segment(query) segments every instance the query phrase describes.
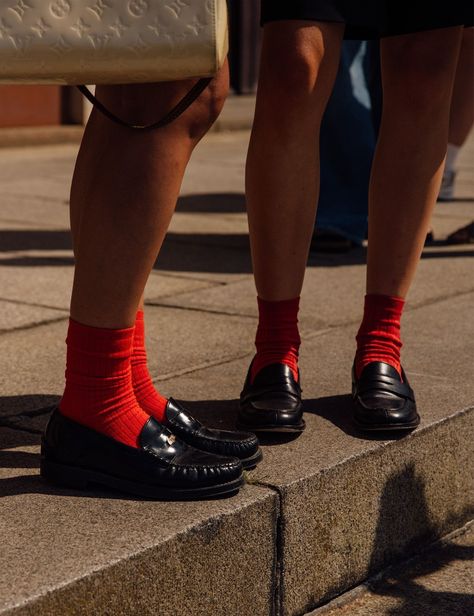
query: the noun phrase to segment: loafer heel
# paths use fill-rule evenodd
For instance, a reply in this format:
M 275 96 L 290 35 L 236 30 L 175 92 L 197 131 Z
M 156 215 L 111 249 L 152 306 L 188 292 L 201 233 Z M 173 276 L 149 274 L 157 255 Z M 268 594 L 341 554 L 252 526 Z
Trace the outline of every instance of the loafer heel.
M 82 471 L 73 467 L 58 464 L 42 459 L 40 465 L 40 476 L 46 481 L 57 485 L 74 489 L 83 490 L 87 489 L 89 485 L 89 480 L 84 477 Z

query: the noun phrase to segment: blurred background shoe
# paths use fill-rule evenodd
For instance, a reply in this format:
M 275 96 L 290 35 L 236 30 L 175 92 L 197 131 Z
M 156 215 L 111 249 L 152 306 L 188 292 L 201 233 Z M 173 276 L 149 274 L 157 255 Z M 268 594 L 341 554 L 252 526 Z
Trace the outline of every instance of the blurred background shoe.
M 449 245 L 462 244 L 470 244 L 474 243 L 474 221 L 467 225 L 457 230 L 452 233 L 446 238 L 445 243 Z
M 454 196 L 454 190 L 456 174 L 456 171 L 446 169 L 443 175 L 442 182 L 437 201 L 444 202 L 453 200 Z

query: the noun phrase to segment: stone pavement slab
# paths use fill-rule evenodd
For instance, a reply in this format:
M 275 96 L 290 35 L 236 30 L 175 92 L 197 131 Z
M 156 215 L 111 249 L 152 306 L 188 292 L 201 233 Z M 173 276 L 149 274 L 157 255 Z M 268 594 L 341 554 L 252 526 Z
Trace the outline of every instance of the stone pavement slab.
M 270 441 L 264 446 L 264 460 L 251 475 L 252 481 L 277 488 L 282 498 L 281 534 L 283 557 L 281 576 L 282 615 L 300 614 L 321 602 L 350 588 L 395 558 L 415 550 L 430 538 L 440 536 L 462 524 L 474 513 L 473 468 L 474 367 L 472 356 L 474 321 L 471 317 L 474 293 L 434 303 L 411 311 L 405 317 L 405 363 L 410 380 L 415 389 L 422 420 L 421 428 L 412 435 L 397 441 L 369 440 L 355 433 L 350 421 L 350 371 L 354 348 L 352 327 L 340 327 L 303 340 L 301 362 L 307 429 L 298 439 L 286 442 Z M 230 427 L 234 425 L 237 411 L 237 399 L 250 356 L 243 359 L 182 376 L 159 384 L 161 391 L 185 399 L 193 413 L 212 424 Z M 208 394 L 219 390 L 218 401 Z
M 400 441 L 388 442 L 359 438 L 351 428 L 348 418 L 347 382 L 353 341 L 346 333 L 347 328 L 338 328 L 307 340 L 302 360 L 308 428 L 301 437 L 291 442 L 266 444 L 264 462 L 249 476 L 252 483 L 277 489 L 281 497 L 279 558 L 282 605 L 281 614 L 298 614 L 321 601 L 346 590 L 395 558 L 463 523 L 472 503 L 469 468 L 472 463 L 472 410 L 458 413 L 446 420 L 448 415 L 474 401 L 474 380 L 470 378 L 472 367 L 466 360 L 470 351 L 471 330 L 459 337 L 474 295 L 444 301 L 412 311 L 407 317 L 407 338 L 424 329 L 418 347 L 407 347 L 409 375 L 415 386 L 424 421 L 420 430 Z M 163 393 L 202 400 L 188 403 L 192 412 L 216 425 L 232 425 L 235 419 L 236 397 L 246 367 L 242 359 L 198 370 L 160 382 Z M 3 462 L 6 468 L 35 466 L 27 451 L 7 443 L 4 448 L 14 450 L 19 462 Z M 431 337 L 440 325 L 438 357 L 429 357 L 422 351 L 432 344 Z M 204 402 L 215 384 L 223 399 Z M 38 438 L 16 430 L 13 438 L 21 441 Z M 452 352 L 460 365 L 450 365 L 447 359 Z M 24 479 L 19 479 L 19 487 L 6 489 L 24 491 Z M 450 337 L 458 342 L 450 350 L 446 343 Z M 62 602 L 62 593 L 48 599 Z M 409 370 L 417 360 L 416 370 Z
M 250 135 L 248 131 L 228 133 L 214 134 L 203 140 L 194 151 L 191 162 L 186 171 L 182 188 L 182 194 L 222 193 L 244 193 L 244 177 L 246 152 Z
M 454 533 L 412 560 L 390 568 L 363 585 L 305 616 L 465 616 L 474 613 L 474 532 L 472 524 Z
M 76 146 L 0 151 L 0 183 L 6 208 L 0 214 L 0 303 L 7 324 L 21 329 L 0 334 L 0 528 L 5 531 L 8 576 L 0 595 L 9 614 L 115 614 L 154 613 L 163 589 L 177 598 L 164 606 L 164 613 L 296 616 L 358 583 L 373 572 L 464 522 L 472 507 L 474 385 L 472 356 L 474 285 L 472 268 L 473 246 L 445 247 L 438 244 L 425 250 L 404 322 L 404 362 L 424 420 L 415 434 L 396 441 L 368 440 L 355 433 L 350 422 L 349 379 L 356 327 L 362 309 L 365 251 L 360 250 L 344 255 L 313 256 L 310 260 L 302 306 L 303 344 L 301 361 L 308 430 L 296 441 L 264 442 L 265 458 L 238 499 L 190 506 L 137 502 L 108 494 L 77 495 L 40 485 L 38 478 L 38 438 L 52 404 L 56 403 L 63 387 L 64 344 L 73 260 L 67 230 L 67 199 Z M 151 371 L 162 392 L 185 400 L 194 414 L 217 426 L 234 426 L 238 395 L 252 354 L 256 312 L 244 212 L 243 165 L 249 132 L 213 135 L 202 141 L 188 169 L 177 213 L 147 290 L 147 324 Z M 437 205 L 432 225 L 437 239 L 473 220 L 474 180 L 465 163 L 472 144 L 463 152 L 456 201 Z M 30 607 L 7 608 L 30 599 Z M 45 322 L 54 316 L 64 319 L 57 323 Z M 195 581 L 186 586 L 186 575 Z
M 2 252 L 16 245 L 14 241 L 16 238 L 6 231 L 17 229 L 26 231 L 28 229 L 32 238 L 36 240 L 37 247 L 41 231 L 46 230 L 54 231 L 59 230 L 69 233 L 69 199 L 64 196 L 55 198 L 43 197 L 33 193 L 27 194 L 19 193 L 18 189 L 2 195 L 0 214 L 0 235 Z M 48 247 L 49 243 L 43 243 L 39 247 Z M 29 237 L 25 235 L 24 241 Z
M 21 127 L 2 128 L 0 135 L 0 148 L 8 148 L 8 149 L 20 147 L 25 148 L 33 146 L 56 145 L 62 145 L 66 143 L 78 144 L 82 137 L 83 131 L 83 127 L 78 125 L 63 125 L 59 126 Z
M 162 377 L 225 362 L 246 353 L 251 346 L 253 333 L 245 318 L 203 313 L 195 311 L 183 311 L 164 308 L 147 307 L 146 311 L 150 369 L 153 375 Z M 67 314 L 62 322 L 42 325 L 32 329 L 7 333 L 0 337 L 0 415 L 9 415 L 38 408 L 36 401 L 46 395 L 61 395 L 63 386 L 65 362 L 64 343 L 67 327 Z
M 21 303 L 58 309 L 68 312 L 74 271 L 72 253 L 63 250 L 51 251 L 28 250 L 30 251 L 16 252 L 7 256 L 0 255 L 0 299 Z M 181 277 L 155 272 L 149 278 L 145 293 L 145 299 L 152 298 L 156 300 L 170 296 L 176 296 L 182 293 L 209 288 L 214 284 L 210 281 L 203 281 L 189 277 Z M 61 236 L 63 232 L 59 232 L 57 240 L 62 242 Z
M 361 249 L 346 256 L 336 256 L 312 257 L 306 273 L 301 305 L 300 320 L 303 331 L 318 330 L 345 324 L 349 322 L 357 323 L 362 316 L 365 276 L 365 250 Z M 474 291 L 473 248 L 459 247 L 439 247 L 425 250 L 415 283 L 410 293 L 407 310 L 451 295 Z M 183 307 L 257 317 L 255 284 L 252 278 L 247 277 L 228 285 L 217 285 L 211 289 L 181 294 L 179 298 L 179 305 Z M 175 298 L 171 297 L 158 303 L 165 305 L 175 305 Z
M 42 307 L 26 305 L 22 303 L 13 301 L 7 301 L 0 299 L 0 334 L 8 331 L 30 327 L 48 322 L 60 320 L 65 316 L 62 311 Z
M 77 146 L 50 146 L 34 148 L 17 148 L 0 150 L 0 184 L 2 188 L 2 195 L 6 196 L 8 200 L 15 195 L 24 198 L 63 202 L 68 200 L 74 162 Z
M 11 616 L 84 616 L 134 616 L 138 614 L 168 616 L 183 614 L 190 616 L 268 616 L 273 608 L 276 518 L 278 514 L 277 497 L 273 491 L 255 486 L 247 486 L 232 499 L 182 503 L 163 503 L 131 499 L 104 492 L 78 493 L 45 485 L 38 478 L 39 451 L 37 435 L 0 428 L 0 532 L 2 537 L 0 589 L 0 614 Z

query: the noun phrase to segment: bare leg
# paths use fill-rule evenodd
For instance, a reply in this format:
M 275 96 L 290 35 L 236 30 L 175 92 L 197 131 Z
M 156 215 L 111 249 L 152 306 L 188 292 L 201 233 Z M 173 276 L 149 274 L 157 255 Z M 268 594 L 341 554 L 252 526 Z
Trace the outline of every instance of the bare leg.
M 474 123 L 474 28 L 464 29 L 457 67 L 452 98 L 449 129 L 449 143 L 459 147 L 463 145 L 467 138 Z
M 300 343 L 297 321 L 299 301 L 315 219 L 319 188 L 319 135 L 321 119 L 336 76 L 344 28 L 343 24 L 334 24 L 291 20 L 270 23 L 265 26 L 256 113 L 247 162 L 246 186 L 251 245 L 255 281 L 258 294 L 259 321 L 255 340 L 257 352 L 252 362 L 242 395 L 239 416 L 240 425 L 255 431 L 266 430 L 300 433 L 304 428 L 298 370 L 298 354 Z
M 88 124 L 77 162 L 71 193 L 71 220 L 76 261 L 75 277 L 71 303 L 71 315 L 74 320 L 90 326 L 116 329 L 130 327 L 134 324 L 137 310 L 149 274 L 160 248 L 175 206 L 185 168 L 194 147 L 206 132 L 221 109 L 229 85 L 226 66 L 213 83 L 179 119 L 167 127 L 150 133 L 141 133 L 117 126 L 94 111 Z M 193 84 L 187 81 L 174 83 L 124 86 L 98 87 L 98 96 L 118 115 L 136 121 L 150 122 L 164 114 Z
M 322 115 L 333 85 L 337 70 L 343 33 L 343 25 L 296 21 L 273 22 L 265 26 L 255 121 L 247 161 L 246 188 L 254 274 L 259 297 L 266 300 L 286 300 L 300 295 L 314 223 L 319 189 L 319 130 Z
M 367 293 L 401 297 L 405 297 L 413 279 L 424 243 L 432 211 L 440 186 L 448 136 L 450 102 L 462 31 L 461 27 L 455 27 L 383 39 L 381 44 L 382 77 L 384 93 L 384 104 L 380 134 L 373 165 L 369 198 L 369 231 Z

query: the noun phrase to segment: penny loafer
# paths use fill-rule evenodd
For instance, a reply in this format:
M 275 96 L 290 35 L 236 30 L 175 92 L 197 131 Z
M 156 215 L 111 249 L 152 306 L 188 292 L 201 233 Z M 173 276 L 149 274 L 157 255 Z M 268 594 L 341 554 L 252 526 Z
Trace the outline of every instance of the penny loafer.
M 183 442 L 153 418 L 147 421 L 139 436 L 139 448 L 130 447 L 67 418 L 56 408 L 49 421 L 42 439 L 41 452 L 41 477 L 52 482 L 75 488 L 84 489 L 97 485 L 141 497 L 162 500 L 193 500 L 235 494 L 243 483 L 242 466 L 238 458 L 216 456 L 196 449 Z
M 249 370 L 243 390 L 240 395 L 240 405 L 238 417 L 238 426 L 242 429 L 246 429 L 255 432 L 262 432 L 301 433 L 305 427 L 305 423 L 302 417 L 301 387 L 298 382 L 294 379 L 292 371 L 286 364 L 276 363 L 265 367 L 259 371 L 252 384 L 250 380 L 251 368 Z
M 417 411 L 414 393 L 409 384 L 403 369 L 401 379 L 397 370 L 389 364 L 382 362 L 370 362 L 362 371 L 360 377 L 356 379 L 354 366 L 352 372 L 352 390 L 354 409 L 354 422 L 359 429 L 372 432 L 376 431 L 399 430 L 412 430 L 420 424 L 420 418 Z
M 243 432 L 226 431 L 207 427 L 191 416 L 185 408 L 172 398 L 170 398 L 165 409 L 165 416 L 163 423 L 169 430 L 187 444 L 206 452 L 218 455 L 240 458 L 243 468 L 247 470 L 255 467 L 263 457 L 256 435 Z

